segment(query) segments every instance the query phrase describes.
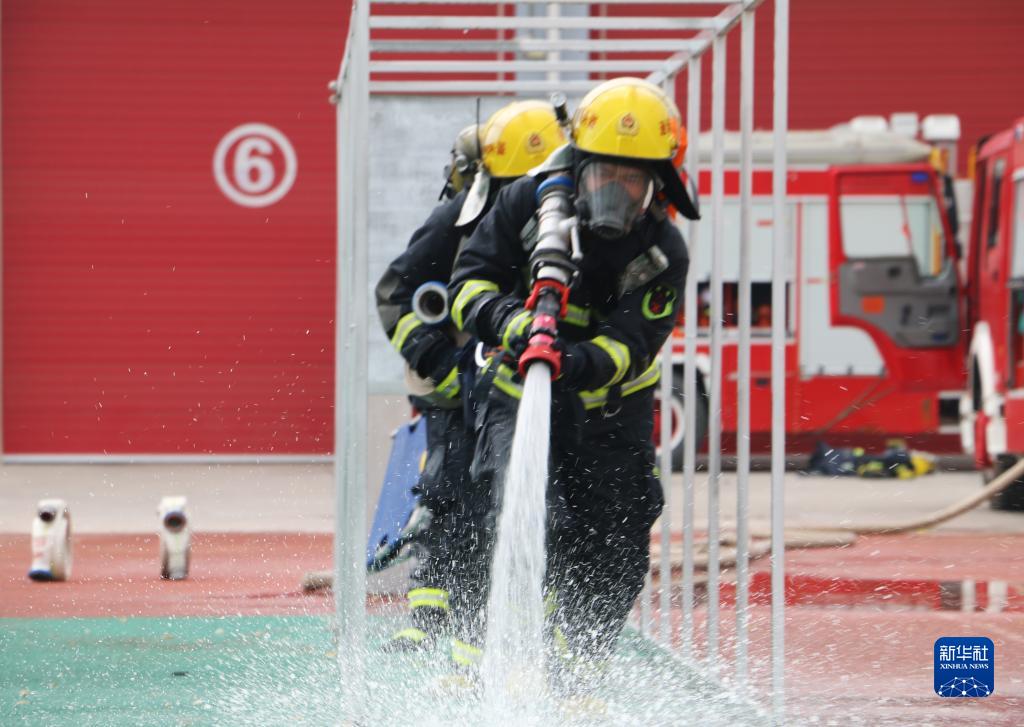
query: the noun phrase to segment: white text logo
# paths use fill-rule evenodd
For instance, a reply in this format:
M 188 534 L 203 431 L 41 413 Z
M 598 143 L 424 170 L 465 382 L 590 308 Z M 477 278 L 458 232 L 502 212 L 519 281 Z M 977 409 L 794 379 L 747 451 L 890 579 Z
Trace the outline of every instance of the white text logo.
M 214 177 L 218 186 L 226 196 L 237 204 L 248 207 L 264 207 L 279 201 L 290 189 L 295 180 L 297 169 L 296 155 L 290 142 L 280 131 L 268 125 L 259 123 L 247 123 L 234 128 L 223 137 L 217 146 L 213 161 Z

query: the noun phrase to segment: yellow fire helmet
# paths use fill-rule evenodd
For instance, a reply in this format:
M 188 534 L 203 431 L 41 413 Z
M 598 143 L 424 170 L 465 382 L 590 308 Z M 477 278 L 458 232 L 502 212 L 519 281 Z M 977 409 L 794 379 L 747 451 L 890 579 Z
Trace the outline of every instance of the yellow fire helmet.
M 551 105 L 541 101 L 531 100 L 511 103 L 493 114 L 486 123 L 481 134 L 483 145 L 483 164 L 490 176 L 497 178 L 515 178 L 526 174 L 529 170 L 543 162 L 551 152 L 566 142 L 565 137 Z
M 476 174 L 456 222 L 457 226 L 468 225 L 482 214 L 491 190 L 491 178 L 510 180 L 522 176 L 543 162 L 554 151 L 565 144 L 567 140 L 550 103 L 536 100 L 514 102 L 500 109 L 489 118 L 480 134 L 482 146 L 482 169 Z
M 585 95 L 576 111 L 573 121 L 573 140 L 576 147 L 583 151 L 603 155 L 652 160 L 674 159 L 680 140 L 681 118 L 677 105 L 657 86 L 640 78 L 620 77 L 601 84 Z
M 604 82 L 593 89 L 582 100 L 573 117 L 572 126 L 573 146 L 586 154 L 642 160 L 648 162 L 661 179 L 664 192 L 669 201 L 687 218 L 697 219 L 699 214 L 673 164 L 681 158 L 687 140 L 678 106 L 657 86 L 640 78 L 622 77 Z

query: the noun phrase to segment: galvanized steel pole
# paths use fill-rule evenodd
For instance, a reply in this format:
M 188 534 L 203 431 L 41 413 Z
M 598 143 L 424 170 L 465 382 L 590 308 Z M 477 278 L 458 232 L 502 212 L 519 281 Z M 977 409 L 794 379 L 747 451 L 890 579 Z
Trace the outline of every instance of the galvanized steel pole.
M 719 523 L 720 509 L 719 494 L 721 471 L 722 377 L 723 293 L 722 249 L 724 242 L 724 143 L 726 72 L 726 37 L 717 35 L 713 42 L 712 75 L 712 217 L 710 351 L 711 364 L 708 441 L 708 506 L 707 655 L 711 663 L 718 662 L 719 610 Z
M 670 550 L 674 503 L 672 487 L 672 461 L 673 391 L 673 348 L 675 336 L 671 333 L 662 347 L 660 373 L 660 447 L 659 468 L 664 498 L 664 507 L 661 517 L 659 579 L 659 638 L 666 647 L 671 645 L 670 631 L 672 579 Z M 675 98 L 675 76 L 671 76 L 662 83 L 662 88 L 670 98 Z
M 652 627 L 653 622 L 652 615 L 652 580 L 650 568 L 645 574 L 640 600 L 640 632 L 646 636 L 650 636 L 653 630 Z
M 746 682 L 748 667 L 747 660 L 749 571 L 748 566 L 749 518 L 750 426 L 751 330 L 751 264 L 752 206 L 752 142 L 754 63 L 754 10 L 745 10 L 742 16 L 741 28 L 740 123 L 741 138 L 740 155 L 740 224 L 738 314 L 739 343 L 738 347 L 737 410 L 738 423 L 737 431 L 736 580 L 736 644 L 735 671 L 737 680 L 742 684 Z
M 771 494 L 772 602 L 771 611 L 772 633 L 772 696 L 773 718 L 776 724 L 785 724 L 784 680 L 785 650 L 785 584 L 784 505 L 785 477 L 785 353 L 788 297 L 786 287 L 789 238 L 786 216 L 786 185 L 787 181 L 786 138 L 788 127 L 788 58 L 789 0 L 776 0 L 774 29 L 773 128 L 773 214 L 772 303 L 772 433 Z
M 546 35 L 547 40 L 555 44 L 561 40 L 561 30 L 558 26 L 556 21 L 561 17 L 561 8 L 556 2 L 550 2 L 547 7 L 547 16 L 551 23 L 547 30 Z M 553 70 L 547 71 L 547 80 L 554 82 L 558 82 L 561 80 L 559 71 Z M 549 51 L 546 59 L 550 62 L 556 62 L 561 60 L 561 53 L 558 51 Z
M 688 226 L 689 271 L 684 290 L 684 392 L 685 418 L 683 464 L 683 547 L 681 649 L 688 654 L 692 651 L 694 632 L 693 614 L 694 606 L 694 497 L 696 450 L 697 370 L 696 365 L 697 313 L 697 297 L 698 221 L 691 221 Z M 699 155 L 701 84 L 701 59 L 697 57 L 688 61 L 687 113 L 688 147 L 686 157 L 687 172 L 695 186 L 699 185 Z
M 341 532 L 346 513 L 346 479 L 340 454 L 345 448 L 345 438 L 348 428 L 344 415 L 346 409 L 341 403 L 349 400 L 348 381 L 341 373 L 347 360 L 346 339 L 346 313 L 342 293 L 349 289 L 348 268 L 343 261 L 347 259 L 351 236 L 352 203 L 350 186 L 342 184 L 342 180 L 348 178 L 347 170 L 351 164 L 350 86 L 346 78 L 348 68 L 343 66 L 337 82 L 336 131 L 336 172 L 337 228 L 335 299 L 334 382 L 334 419 L 333 470 L 335 485 L 334 539 L 333 545 L 334 561 L 334 583 L 339 586 L 349 579 L 348 558 Z M 335 597 L 335 611 L 339 632 L 342 623 L 347 621 L 344 600 Z
M 336 491 L 334 596 L 337 620 L 338 652 L 345 712 L 352 717 L 360 713 L 364 696 L 366 571 L 363 545 L 366 531 L 365 517 L 367 436 L 368 264 L 368 202 L 369 74 L 368 27 L 369 1 L 355 0 L 350 24 L 348 65 L 343 74 L 339 112 L 337 193 L 339 200 L 335 334 L 335 468 Z

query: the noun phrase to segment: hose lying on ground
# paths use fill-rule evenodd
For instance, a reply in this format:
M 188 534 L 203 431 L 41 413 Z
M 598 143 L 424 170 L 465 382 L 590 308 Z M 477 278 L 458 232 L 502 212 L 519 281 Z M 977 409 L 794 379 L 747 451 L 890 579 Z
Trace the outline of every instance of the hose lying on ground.
M 866 524 L 839 528 L 859 535 L 888 534 L 896 534 L 933 527 L 965 513 L 998 494 L 1024 476 L 1024 457 L 1007 470 L 996 477 L 983 488 L 973 495 L 959 502 L 918 519 L 894 524 Z
M 851 545 L 859 535 L 892 535 L 930 528 L 950 520 L 969 511 L 1000 493 L 1019 479 L 1024 478 L 1024 459 L 1021 459 L 974 494 L 958 502 L 917 519 L 895 523 L 868 523 L 847 526 L 825 525 L 809 525 L 786 529 L 784 537 L 785 547 L 789 549 L 833 547 L 841 547 Z M 748 559 L 753 560 L 770 554 L 770 530 L 751 528 L 751 541 L 748 548 Z M 706 570 L 708 560 L 707 541 L 694 543 L 694 570 Z M 720 567 L 727 568 L 735 566 L 736 552 L 735 547 L 728 547 L 720 549 Z M 670 558 L 673 569 L 681 567 L 683 559 L 682 543 L 673 543 Z M 651 559 L 656 571 L 661 548 L 657 541 L 652 541 Z M 735 533 L 725 533 L 720 540 L 721 545 L 736 546 Z
M 848 546 L 853 543 L 858 535 L 892 535 L 930 528 L 962 515 L 1003 491 L 1019 479 L 1024 478 L 1024 457 L 973 495 L 963 500 L 919 518 L 899 523 L 866 523 L 852 526 L 812 525 L 785 529 L 785 547 L 789 549 Z M 748 557 L 752 560 L 770 554 L 770 548 L 766 540 L 770 539 L 770 531 L 752 529 Z M 303 580 L 303 589 L 309 591 L 331 588 L 334 573 L 328 571 L 307 573 Z M 707 569 L 707 543 L 696 543 L 693 563 L 696 570 Z M 727 568 L 735 565 L 736 548 L 725 548 L 720 551 L 720 567 Z M 683 556 L 681 543 L 673 543 L 670 558 L 673 568 L 681 567 Z M 656 571 L 660 553 L 660 544 L 652 541 L 651 561 Z M 735 546 L 735 534 L 724 534 L 720 542 L 725 546 Z

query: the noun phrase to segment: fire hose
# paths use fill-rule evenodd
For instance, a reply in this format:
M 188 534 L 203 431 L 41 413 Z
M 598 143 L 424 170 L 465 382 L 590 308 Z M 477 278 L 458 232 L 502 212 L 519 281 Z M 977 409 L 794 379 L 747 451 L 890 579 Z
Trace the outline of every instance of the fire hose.
M 784 540 L 786 549 L 839 547 L 851 545 L 860 535 L 894 535 L 928 529 L 953 519 L 973 509 L 1006 489 L 1019 479 L 1024 478 L 1024 459 L 1021 459 L 971 496 L 921 517 L 895 523 L 876 523 L 868 522 L 853 525 L 817 524 L 803 525 L 785 530 Z M 769 530 L 752 529 L 748 557 L 753 560 L 770 554 L 770 547 L 767 541 L 771 534 Z M 720 550 L 720 567 L 729 567 L 735 564 L 736 552 L 736 539 L 734 534 L 728 533 L 721 538 L 721 544 L 726 547 Z M 695 569 L 705 569 L 707 565 L 707 551 L 703 550 L 694 554 Z M 659 551 L 657 541 L 652 541 L 651 563 L 657 563 Z M 673 566 L 678 567 L 682 561 L 682 553 L 672 552 Z
M 566 316 L 570 286 L 577 273 L 576 263 L 581 255 L 571 197 L 574 187 L 572 179 L 565 174 L 546 179 L 538 188 L 538 241 L 530 259 L 532 290 L 524 306 L 535 313 L 527 339 L 527 345 L 519 360 L 519 373 L 525 378 L 528 367 L 539 361 L 549 366 L 552 380 L 559 376 L 561 364 L 561 354 L 556 346 L 557 336 L 557 320 Z
M 983 488 L 973 495 L 921 518 L 903 522 L 890 524 L 870 523 L 849 527 L 835 528 L 859 535 L 888 534 L 898 534 L 916 530 L 927 529 L 952 519 L 972 509 L 1006 489 L 1018 479 L 1024 477 L 1024 459 L 1021 459 L 1004 472 L 996 477 Z
M 851 545 L 859 535 L 893 535 L 931 528 L 962 515 L 1003 491 L 1019 479 L 1024 478 L 1024 459 L 1021 459 L 974 494 L 960 501 L 919 518 L 895 523 L 866 523 L 850 526 L 837 526 L 833 524 L 815 524 L 786 529 L 784 539 L 786 549 L 841 547 Z M 770 554 L 770 531 L 752 529 L 747 558 L 753 560 Z M 733 567 L 736 561 L 736 535 L 727 533 L 722 536 L 719 562 L 721 568 Z M 302 583 L 305 590 L 330 587 L 332 572 L 308 574 Z M 704 549 L 694 553 L 694 566 L 697 571 L 706 569 L 708 560 L 707 551 Z M 651 563 L 656 565 L 660 560 L 660 544 L 652 540 Z M 683 554 L 674 547 L 670 557 L 674 568 L 681 567 Z

